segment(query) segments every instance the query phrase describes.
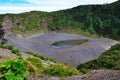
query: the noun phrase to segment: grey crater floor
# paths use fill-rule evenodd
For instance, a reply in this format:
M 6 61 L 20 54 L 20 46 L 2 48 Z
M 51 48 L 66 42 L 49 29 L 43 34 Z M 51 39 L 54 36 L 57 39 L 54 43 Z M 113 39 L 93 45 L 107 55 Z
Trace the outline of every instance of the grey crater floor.
M 111 47 L 111 46 L 116 44 L 117 42 L 113 40 L 105 38 L 91 38 L 78 35 L 69 34 L 63 33 L 48 33 L 50 34 L 41 35 L 36 37 L 30 38 L 26 40 L 19 40 L 13 37 L 7 36 L 7 38 L 9 42 L 10 43 L 15 47 L 20 49 L 22 52 L 29 51 L 34 52 L 39 54 L 43 54 L 43 55 L 48 57 L 55 58 L 58 60 L 56 61 L 64 62 L 74 67 L 76 67 L 81 63 L 87 62 L 88 61 L 99 57 L 103 52 Z M 62 48 L 58 49 L 51 47 L 51 43 L 52 44 L 55 42 L 65 40 L 72 40 L 75 39 L 75 40 L 82 39 L 88 39 L 89 41 L 85 43 L 78 45 L 73 46 L 66 48 Z

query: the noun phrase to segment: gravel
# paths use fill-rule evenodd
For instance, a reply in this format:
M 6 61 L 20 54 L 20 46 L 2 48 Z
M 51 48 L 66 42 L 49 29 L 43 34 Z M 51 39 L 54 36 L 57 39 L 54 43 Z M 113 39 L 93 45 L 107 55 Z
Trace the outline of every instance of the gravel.
M 74 67 L 76 67 L 81 63 L 83 63 L 93 59 L 97 58 L 105 51 L 111 47 L 111 46 L 116 44 L 117 42 L 117 41 L 105 38 L 91 38 L 78 35 L 62 33 L 50 33 L 48 34 L 42 35 L 34 37 L 24 40 L 20 40 L 13 37 L 7 36 L 7 38 L 9 42 L 10 43 L 15 47 L 20 49 L 22 52 L 29 51 L 34 52 L 39 54 L 43 54 L 43 55 L 48 57 L 55 58 L 58 60 L 56 61 L 64 62 Z M 52 44 L 55 42 L 63 40 L 72 40 L 74 39 L 78 40 L 79 39 L 85 39 L 89 40 L 88 42 L 83 44 L 77 45 L 71 47 L 58 49 L 52 48 L 51 45 Z

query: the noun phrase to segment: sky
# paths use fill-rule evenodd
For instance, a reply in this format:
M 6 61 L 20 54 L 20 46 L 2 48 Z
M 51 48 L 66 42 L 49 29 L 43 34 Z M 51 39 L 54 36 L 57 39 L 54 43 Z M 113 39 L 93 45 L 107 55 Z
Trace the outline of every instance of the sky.
M 66 9 L 78 6 L 79 5 L 95 4 L 102 4 L 111 3 L 116 1 L 118 0 L 0 0 L 0 14 L 11 13 L 19 13 L 33 11 L 43 11 L 48 12 L 60 10 Z

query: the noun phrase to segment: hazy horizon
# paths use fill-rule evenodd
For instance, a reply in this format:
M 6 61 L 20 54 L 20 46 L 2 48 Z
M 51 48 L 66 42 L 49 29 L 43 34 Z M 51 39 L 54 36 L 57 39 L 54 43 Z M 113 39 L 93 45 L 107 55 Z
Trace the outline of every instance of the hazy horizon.
M 52 0 L 43 0 L 45 1 L 37 0 L 1 0 L 0 3 L 0 14 L 13 13 L 19 13 L 33 11 L 42 11 L 49 12 L 61 10 L 75 7 L 81 5 L 96 4 L 102 4 L 111 3 L 116 1 L 118 0 L 100 0 L 102 1 L 98 0 L 58 0 L 60 1 Z

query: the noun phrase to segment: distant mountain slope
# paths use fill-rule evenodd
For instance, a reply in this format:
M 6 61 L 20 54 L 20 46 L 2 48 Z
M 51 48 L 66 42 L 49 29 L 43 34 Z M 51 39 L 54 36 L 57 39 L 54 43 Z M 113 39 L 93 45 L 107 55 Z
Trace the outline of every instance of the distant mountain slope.
M 120 11 L 120 1 L 115 2 L 110 4 L 98 5 L 89 5 L 85 6 L 87 5 L 80 6 L 67 10 L 60 11 L 52 13 L 55 15 L 56 13 L 56 17 L 54 17 L 54 20 L 53 20 L 55 25 L 58 26 L 58 25 L 61 26 L 68 27 L 65 29 L 69 28 L 73 29 L 75 28 L 85 31 L 90 32 L 92 34 L 96 34 L 100 36 L 110 37 L 111 38 L 116 39 L 120 39 L 120 13 L 119 15 Z M 77 31 L 79 31 L 78 29 Z
M 23 32 L 27 32 L 31 31 L 32 32 L 36 32 L 45 33 L 53 31 L 60 32 L 64 32 L 71 33 L 80 34 L 88 36 L 96 35 L 101 36 L 108 37 L 113 39 L 120 40 L 120 13 L 120 1 L 116 1 L 116 2 L 110 4 L 98 5 L 84 5 L 76 7 L 71 9 L 58 11 L 49 13 L 45 12 L 37 12 L 35 11 L 26 13 L 18 14 L 12 14 L 0 15 L 0 23 L 7 28 L 7 32 L 11 31 L 17 34 L 18 33 Z

